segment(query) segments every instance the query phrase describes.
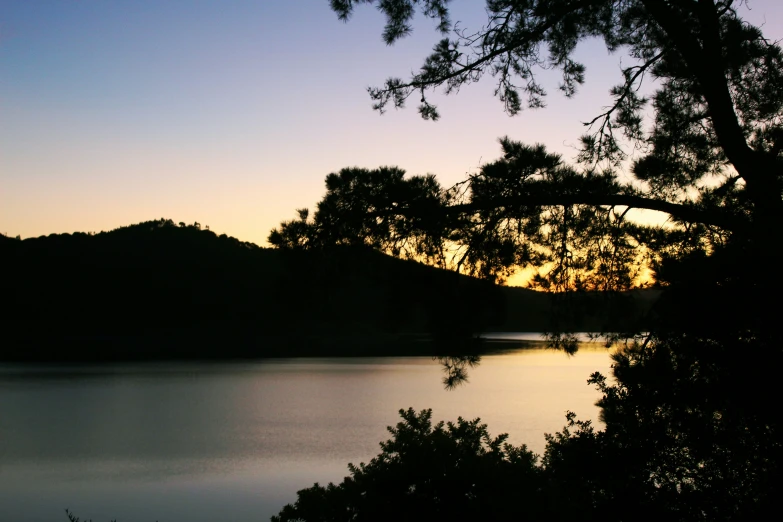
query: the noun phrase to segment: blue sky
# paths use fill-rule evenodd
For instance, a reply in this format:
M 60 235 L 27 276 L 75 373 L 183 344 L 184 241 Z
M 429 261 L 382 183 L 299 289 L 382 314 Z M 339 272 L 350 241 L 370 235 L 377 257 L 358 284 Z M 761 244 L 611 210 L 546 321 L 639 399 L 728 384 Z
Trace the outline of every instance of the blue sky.
M 609 102 L 608 88 L 617 82 L 621 55 L 608 55 L 601 42 L 587 42 L 577 51 L 588 66 L 587 83 L 575 99 L 565 99 L 556 91 L 557 78 L 543 76 L 551 92 L 546 109 L 508 117 L 492 94 L 491 80 L 467 88 L 454 97 L 435 96 L 443 117 L 436 123 L 420 120 L 414 105 L 382 116 L 372 111 L 365 87 L 380 84 L 387 76 L 405 76 L 418 66 L 439 37 L 429 20 L 419 18 L 412 36 L 389 48 L 380 39 L 384 19 L 375 9 L 360 6 L 348 25 L 338 21 L 325 0 L 0 0 L 0 232 L 25 237 L 64 232 L 105 230 L 160 217 L 205 224 L 215 231 L 264 245 L 270 229 L 302 207 L 311 207 L 322 197 L 324 176 L 345 166 L 398 165 L 412 174 L 435 173 L 446 186 L 499 155 L 498 137 L 506 135 L 525 142 L 543 142 L 552 150 L 571 156 L 583 130 L 582 124 Z M 783 1 L 753 0 L 747 19 L 766 23 L 764 31 L 771 38 L 783 38 Z M 476 29 L 484 20 L 483 1 L 454 0 L 454 19 Z

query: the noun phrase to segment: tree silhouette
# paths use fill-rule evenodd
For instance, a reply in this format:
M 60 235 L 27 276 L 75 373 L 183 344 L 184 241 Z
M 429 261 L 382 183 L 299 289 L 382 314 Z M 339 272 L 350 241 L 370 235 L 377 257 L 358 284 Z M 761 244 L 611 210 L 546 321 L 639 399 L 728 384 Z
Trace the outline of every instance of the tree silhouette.
M 512 520 L 525 516 L 529 519 L 545 520 L 540 514 L 546 510 L 534 502 L 541 488 L 541 470 L 534 465 L 536 457 L 523 446 L 516 447 L 506 442 L 507 434 L 492 438 L 479 420 L 468 421 L 461 418 L 455 423 L 432 423 L 432 410 L 416 411 L 410 409 L 399 412 L 403 420 L 394 427 L 387 428 L 393 438 L 380 444 L 383 452 L 366 464 L 349 465 L 350 476 L 339 484 L 318 485 L 299 491 L 296 503 L 284 507 L 278 516 L 272 517 L 273 522 L 304 520 L 336 521 L 449 520 Z
M 439 117 L 426 95 L 439 86 L 448 94 L 489 74 L 497 81 L 496 94 L 510 114 L 542 106 L 546 93 L 534 74 L 542 67 L 562 72 L 561 92 L 573 97 L 584 80 L 584 66 L 572 59 L 578 42 L 600 37 L 611 52 L 622 50 L 631 58 L 612 91 L 613 103 L 588 123 L 577 165 L 567 165 L 543 148 L 502 139 L 503 156 L 449 191 L 438 216 L 439 236 L 459 245 L 454 267 L 490 279 L 516 266 L 533 265 L 544 269 L 532 284 L 551 290 L 623 288 L 633 284 L 635 271 L 643 262 L 666 289 L 656 311 L 659 318 L 648 333 L 628 337 L 614 357 L 613 381 L 597 373 L 589 379 L 604 395 L 599 403 L 606 428 L 598 430 L 569 412 L 564 430 L 548 437 L 547 451 L 537 465 L 536 503 L 549 520 L 757 520 L 774 507 L 783 479 L 779 464 L 783 458 L 780 416 L 763 398 L 777 397 L 777 372 L 783 362 L 783 336 L 778 328 L 780 280 L 767 269 L 780 256 L 783 172 L 783 55 L 779 46 L 739 16 L 744 2 L 729 0 L 512 0 L 487 2 L 488 24 L 472 32 L 452 26 L 447 0 L 332 0 L 331 6 L 346 21 L 357 4 L 373 4 L 388 17 L 383 37 L 389 45 L 409 33 L 417 9 L 437 21 L 444 38 L 409 81 L 391 77 L 382 87 L 368 89 L 378 111 L 402 107 L 411 94 L 421 98 L 420 113 L 427 120 Z M 628 208 L 652 209 L 671 216 L 667 227 L 644 227 L 626 220 Z M 655 78 L 649 99 L 639 94 L 642 83 Z M 402 204 L 392 211 L 396 216 L 413 216 L 413 210 Z M 284 514 L 317 521 L 296 506 Z M 504 521 L 504 514 L 488 511 L 480 519 Z M 483 494 L 483 499 L 497 506 L 510 501 Z M 454 364 L 448 376 L 464 374 L 464 365 Z M 391 492 L 377 504 L 398 505 Z M 313 501 L 315 488 L 299 493 Z M 339 499 L 340 507 L 356 500 L 349 496 Z M 427 444 L 426 432 L 416 444 Z
M 433 251 L 453 247 L 452 267 L 477 276 L 501 279 L 520 265 L 544 268 L 534 284 L 547 289 L 623 289 L 632 285 L 642 264 L 657 271 L 667 259 L 713 252 L 731 242 L 742 243 L 759 257 L 775 256 L 780 242 L 781 194 L 783 171 L 783 55 L 778 45 L 740 17 L 741 2 L 704 0 L 687 2 L 588 0 L 519 0 L 487 3 L 488 23 L 474 32 L 451 25 L 448 4 L 445 0 L 334 1 L 330 4 L 341 19 L 348 20 L 356 4 L 375 4 L 388 18 L 383 39 L 390 44 L 410 33 L 410 23 L 418 8 L 439 22 L 438 29 L 449 36 L 437 44 L 421 69 L 409 79 L 390 78 L 382 87 L 368 89 L 378 111 L 402 107 L 411 95 L 421 96 L 420 114 L 427 119 L 437 119 L 437 110 L 426 97 L 436 87 L 453 94 L 462 86 L 493 75 L 497 83 L 496 93 L 510 114 L 543 106 L 546 92 L 535 77 L 536 69 L 558 69 L 562 74 L 561 91 L 570 98 L 584 81 L 584 66 L 572 58 L 577 44 L 587 38 L 600 37 L 611 52 L 624 51 L 631 62 L 620 69 L 620 82 L 612 89 L 613 103 L 588 123 L 577 165 L 568 165 L 540 145 L 530 146 L 502 138 L 503 157 L 431 201 L 442 203 L 428 208 L 426 226 L 420 224 L 425 215 L 410 201 L 369 209 L 366 219 L 394 220 L 404 234 L 403 221 L 418 220 L 417 233 L 427 231 Z M 670 215 L 667 227 L 644 227 L 627 220 L 629 208 L 656 210 Z M 656 80 L 649 98 L 639 95 L 641 85 L 652 78 Z M 382 228 L 353 228 L 352 234 L 383 234 Z M 377 247 L 386 247 L 377 238 L 365 241 Z M 340 213 L 340 224 L 351 220 Z M 636 151 L 631 162 L 627 150 Z
M 404 258 L 425 258 L 438 266 L 443 261 L 443 247 L 442 228 L 437 226 L 437 218 L 447 197 L 433 175 L 404 178 L 405 171 L 395 167 L 382 167 L 378 169 L 345 168 L 326 177 L 326 194 L 318 205 L 311 221 L 308 208 L 297 210 L 299 219 L 283 223 L 269 234 L 269 242 L 274 246 L 287 249 L 318 248 L 338 245 L 371 247 Z M 406 215 L 395 212 L 404 206 Z

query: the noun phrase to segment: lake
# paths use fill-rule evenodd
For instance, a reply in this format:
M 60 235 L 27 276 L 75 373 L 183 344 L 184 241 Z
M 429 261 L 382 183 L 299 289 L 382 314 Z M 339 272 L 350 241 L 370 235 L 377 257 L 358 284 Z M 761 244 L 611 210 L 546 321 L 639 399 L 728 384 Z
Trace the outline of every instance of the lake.
M 479 366 L 470 370 L 468 383 L 450 391 L 443 388 L 441 366 L 430 357 L 302 358 L 220 363 L 145 363 L 59 367 L 0 365 L 0 521 L 66 521 L 64 509 L 68 508 L 84 520 L 130 522 L 264 521 L 296 497 L 296 491 L 314 483 L 339 482 L 347 473 L 346 463 L 367 461 L 379 452 L 378 442 L 388 439 L 386 426 L 398 423 L 399 408 L 434 409 L 434 420 L 480 417 L 493 436 L 507 431 L 510 442 L 543 452 L 544 433 L 561 430 L 567 409 L 574 411 L 583 419 L 597 419 L 597 391 L 585 383 L 592 371 L 608 373 L 611 362 L 607 349 L 589 344 L 572 357 L 541 347 L 517 349 L 483 357 Z

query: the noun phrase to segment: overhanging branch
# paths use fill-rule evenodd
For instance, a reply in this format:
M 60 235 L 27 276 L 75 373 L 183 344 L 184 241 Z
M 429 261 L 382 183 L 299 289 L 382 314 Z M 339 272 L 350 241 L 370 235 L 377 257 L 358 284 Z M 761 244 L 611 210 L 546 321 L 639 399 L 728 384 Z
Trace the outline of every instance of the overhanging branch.
M 513 209 L 529 207 L 584 205 L 599 207 L 604 206 L 625 206 L 631 208 L 657 211 L 668 214 L 677 221 L 715 226 L 727 230 L 738 230 L 744 226 L 744 221 L 717 209 L 708 209 L 630 194 L 530 194 L 497 198 L 478 203 L 474 202 L 442 207 L 439 211 L 441 215 L 452 217 L 456 215 L 472 214 L 477 212 L 503 209 L 508 217 L 513 217 Z M 393 214 L 408 217 L 422 217 L 417 209 L 409 207 L 400 207 L 379 212 L 379 214 Z M 426 212 L 431 214 L 433 209 Z
M 373 99 L 391 98 L 390 93 L 399 91 L 404 93 L 402 98 L 406 98 L 413 92 L 417 90 L 421 91 L 438 86 L 455 79 L 480 70 L 493 60 L 504 54 L 511 52 L 527 42 L 542 40 L 547 32 L 551 30 L 565 17 L 579 9 L 586 8 L 599 2 L 599 0 L 578 0 L 552 13 L 550 17 L 544 20 L 537 26 L 514 38 L 506 44 L 502 46 L 493 45 L 492 49 L 474 60 L 463 65 L 455 63 L 459 66 L 449 72 L 429 79 L 422 73 L 413 76 L 410 82 L 401 83 L 383 88 L 370 88 L 369 90 Z M 505 21 L 500 27 L 506 26 Z M 489 27 L 488 31 L 495 31 Z
M 662 200 L 629 194 L 553 194 L 551 195 L 526 195 L 503 198 L 486 205 L 478 205 L 474 203 L 455 205 L 446 209 L 448 213 L 456 212 L 461 213 L 466 213 L 502 207 L 508 208 L 532 206 L 559 206 L 578 205 L 601 206 L 625 206 L 631 208 L 659 211 L 667 214 L 679 221 L 711 225 L 730 230 L 735 230 L 741 226 L 742 222 L 729 214 L 715 210 L 704 209 L 693 206 L 669 202 Z

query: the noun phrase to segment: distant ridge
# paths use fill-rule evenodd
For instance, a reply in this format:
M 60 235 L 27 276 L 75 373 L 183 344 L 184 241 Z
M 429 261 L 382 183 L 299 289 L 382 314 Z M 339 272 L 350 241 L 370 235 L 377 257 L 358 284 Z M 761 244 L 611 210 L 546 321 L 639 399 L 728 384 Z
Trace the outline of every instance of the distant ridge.
M 0 290 L 9 306 L 0 321 L 4 339 L 0 353 L 2 360 L 98 360 L 168 358 L 210 358 L 312 355 L 430 353 L 456 344 L 483 330 L 543 331 L 550 327 L 552 296 L 524 289 L 502 287 L 410 261 L 402 261 L 368 249 L 338 248 L 324 252 L 272 250 L 191 225 L 160 219 L 95 234 L 57 234 L 21 240 L 0 236 L 3 271 Z M 577 321 L 570 327 L 596 326 Z M 606 322 L 606 317 L 593 317 L 593 322 Z

